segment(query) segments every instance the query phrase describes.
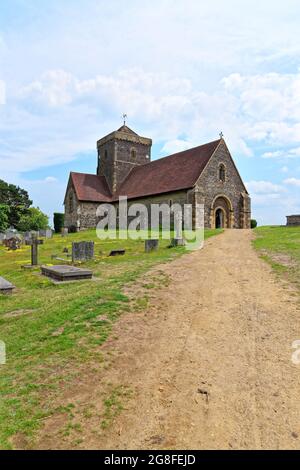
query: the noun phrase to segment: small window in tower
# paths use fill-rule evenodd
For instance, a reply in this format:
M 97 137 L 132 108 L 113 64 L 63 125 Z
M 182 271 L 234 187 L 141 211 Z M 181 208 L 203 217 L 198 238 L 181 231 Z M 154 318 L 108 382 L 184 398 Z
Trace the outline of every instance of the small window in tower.
M 108 152 L 109 151 L 105 150 L 104 155 L 105 162 L 107 160 L 108 156 Z
M 131 151 L 131 158 L 132 160 L 136 160 L 136 151 L 137 150 L 133 149 Z
M 224 164 L 221 164 L 219 167 L 219 180 L 223 182 L 225 182 L 226 175 L 225 168 Z

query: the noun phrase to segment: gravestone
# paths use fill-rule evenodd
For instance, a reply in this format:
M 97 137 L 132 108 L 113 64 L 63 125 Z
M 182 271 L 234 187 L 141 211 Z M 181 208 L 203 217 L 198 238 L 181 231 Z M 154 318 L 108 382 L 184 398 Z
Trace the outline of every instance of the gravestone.
M 72 266 L 66 265 L 57 265 L 55 266 L 42 266 L 41 269 L 42 275 L 49 277 L 54 280 L 62 282 L 67 281 L 84 280 L 92 278 L 92 271 L 87 269 L 83 269 Z
M 94 259 L 94 242 L 83 241 L 81 242 L 73 242 L 72 245 L 72 260 L 73 262 L 80 261 L 85 261 L 89 260 Z
M 53 233 L 51 229 L 48 229 L 44 230 L 40 230 L 39 232 L 39 236 L 42 237 L 49 239 L 51 239 L 53 235 Z
M 61 236 L 64 237 L 68 234 L 68 228 L 62 228 L 61 231 Z
M 145 240 L 145 252 L 148 253 L 152 251 L 156 251 L 158 248 L 159 244 L 159 240 L 157 239 L 148 239 L 150 240 Z
M 2 277 L 0 277 L 0 294 L 8 295 L 12 293 L 13 289 L 15 289 L 15 286 L 8 281 Z
M 36 235 L 33 235 L 30 240 L 26 240 L 26 245 L 30 245 L 31 247 L 31 266 L 37 266 L 38 264 L 38 246 L 42 244 L 43 244 L 43 240 L 39 240 Z
M 184 239 L 180 238 L 179 239 L 175 238 L 173 239 L 171 239 L 171 243 L 170 247 L 186 246 L 184 245 L 186 244 Z
M 2 233 L 1 231 L 0 236 L 0 244 L 2 244 L 6 237 L 5 233 Z

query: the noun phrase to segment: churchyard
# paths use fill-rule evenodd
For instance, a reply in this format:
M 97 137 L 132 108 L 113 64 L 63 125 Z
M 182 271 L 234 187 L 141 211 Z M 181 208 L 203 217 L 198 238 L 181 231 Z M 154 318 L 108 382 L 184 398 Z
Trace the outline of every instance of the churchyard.
M 65 235 L 55 235 L 38 245 L 38 263 L 49 267 L 57 265 L 72 265 L 72 242 L 93 241 L 94 258 L 86 261 L 75 260 L 76 267 L 92 271 L 94 278 L 81 281 L 58 283 L 42 275 L 40 266 L 31 266 L 32 243 L 22 244 L 15 252 L 0 244 L 0 275 L 16 287 L 11 295 L 0 295 L 0 340 L 6 344 L 6 364 L 0 366 L 0 388 L 1 392 L 0 411 L 0 449 L 29 448 L 34 445 L 35 437 L 46 418 L 56 413 L 62 413 L 66 420 L 64 433 L 68 434 L 71 425 L 67 418 L 72 414 L 72 406 L 57 405 L 60 396 L 83 368 L 92 370 L 95 365 L 103 364 L 104 368 L 110 367 L 110 362 L 104 358 L 100 348 L 110 337 L 113 325 L 122 313 L 130 311 L 138 312 L 147 306 L 147 295 L 137 296 L 132 300 L 124 292 L 124 286 L 132 285 L 155 265 L 170 261 L 186 252 L 183 246 L 168 248 L 169 240 L 160 241 L 158 249 L 146 253 L 144 241 L 127 240 L 117 241 L 97 239 L 95 230 Z M 104 414 L 99 419 L 99 428 L 108 426 L 114 415 L 121 409 L 120 396 L 126 397 L 129 392 L 117 390 L 105 390 L 99 400 L 103 400 Z M 169 280 L 163 277 L 144 283 L 145 291 L 157 289 Z M 206 230 L 205 239 L 222 232 L 222 230 Z M 110 252 L 124 249 L 125 253 L 121 255 L 109 256 Z
M 269 263 L 277 274 L 283 279 L 296 285 L 300 293 L 300 227 L 274 226 L 266 226 L 264 227 L 259 227 L 255 229 L 256 237 L 253 243 L 255 248 L 256 248 L 264 260 Z

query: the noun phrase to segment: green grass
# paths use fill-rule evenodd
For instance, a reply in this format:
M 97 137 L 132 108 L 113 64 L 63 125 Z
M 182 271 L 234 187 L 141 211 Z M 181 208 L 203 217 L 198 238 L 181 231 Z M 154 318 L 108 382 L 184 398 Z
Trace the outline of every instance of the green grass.
M 26 246 L 15 252 L 10 252 L 0 245 L 0 274 L 17 286 L 13 296 L 0 296 L 0 339 L 6 343 L 7 355 L 7 364 L 0 367 L 0 449 L 8 449 L 13 447 L 11 439 L 17 433 L 25 436 L 30 442 L 34 442 L 35 432 L 39 429 L 42 419 L 57 412 L 54 398 L 59 397 L 62 389 L 68 385 L 82 364 L 87 364 L 91 361 L 104 361 L 98 346 L 103 344 L 111 334 L 112 326 L 121 313 L 132 309 L 129 300 L 123 293 L 124 286 L 134 281 L 156 264 L 169 261 L 186 252 L 184 248 L 169 249 L 167 240 L 160 242 L 159 250 L 149 254 L 144 253 L 144 242 L 131 240 L 117 241 L 101 241 L 96 236 L 95 231 L 88 231 L 77 234 L 71 234 L 64 238 L 57 235 L 39 247 L 40 264 L 61 264 L 62 262 L 51 260 L 51 255 L 56 254 L 64 259 L 63 249 L 67 247 L 70 253 L 72 241 L 81 240 L 95 240 L 95 260 L 84 264 L 92 269 L 96 280 L 56 285 L 39 274 L 39 270 L 23 270 L 22 265 L 30 263 L 30 247 Z M 105 421 L 109 423 L 112 413 L 107 410 L 118 409 L 118 396 L 113 396 L 111 407 L 109 400 L 106 404 L 107 414 Z M 126 248 L 126 255 L 118 257 L 107 257 L 111 249 Z M 209 229 L 205 234 L 206 238 L 221 232 Z M 144 299 L 140 299 L 140 307 L 146 304 Z
M 267 226 L 255 228 L 256 238 L 253 243 L 254 247 L 259 251 L 261 255 L 272 267 L 279 275 L 284 276 L 287 280 L 291 282 L 300 290 L 300 227 L 272 226 Z

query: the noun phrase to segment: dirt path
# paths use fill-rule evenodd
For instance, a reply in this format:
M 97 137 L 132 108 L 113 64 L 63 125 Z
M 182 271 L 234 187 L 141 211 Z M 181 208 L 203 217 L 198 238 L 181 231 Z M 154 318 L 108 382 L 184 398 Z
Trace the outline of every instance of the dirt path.
M 291 363 L 291 342 L 300 338 L 300 317 L 299 304 L 291 289 L 275 279 L 270 267 L 261 260 L 251 246 L 252 231 L 227 230 L 224 234 L 208 240 L 203 250 L 185 256 L 159 268 L 170 276 L 170 284 L 155 292 L 150 307 L 145 313 L 125 314 L 115 326 L 115 335 L 119 338 L 110 340 L 105 346 L 106 350 L 112 349 L 118 354 L 105 379 L 117 384 L 129 385 L 135 396 L 128 401 L 126 408 L 115 420 L 111 427 L 100 435 L 96 435 L 86 422 L 81 448 L 152 449 L 157 448 L 201 449 L 300 448 L 300 367 Z M 98 385 L 94 384 L 89 390 L 91 400 L 96 399 Z

